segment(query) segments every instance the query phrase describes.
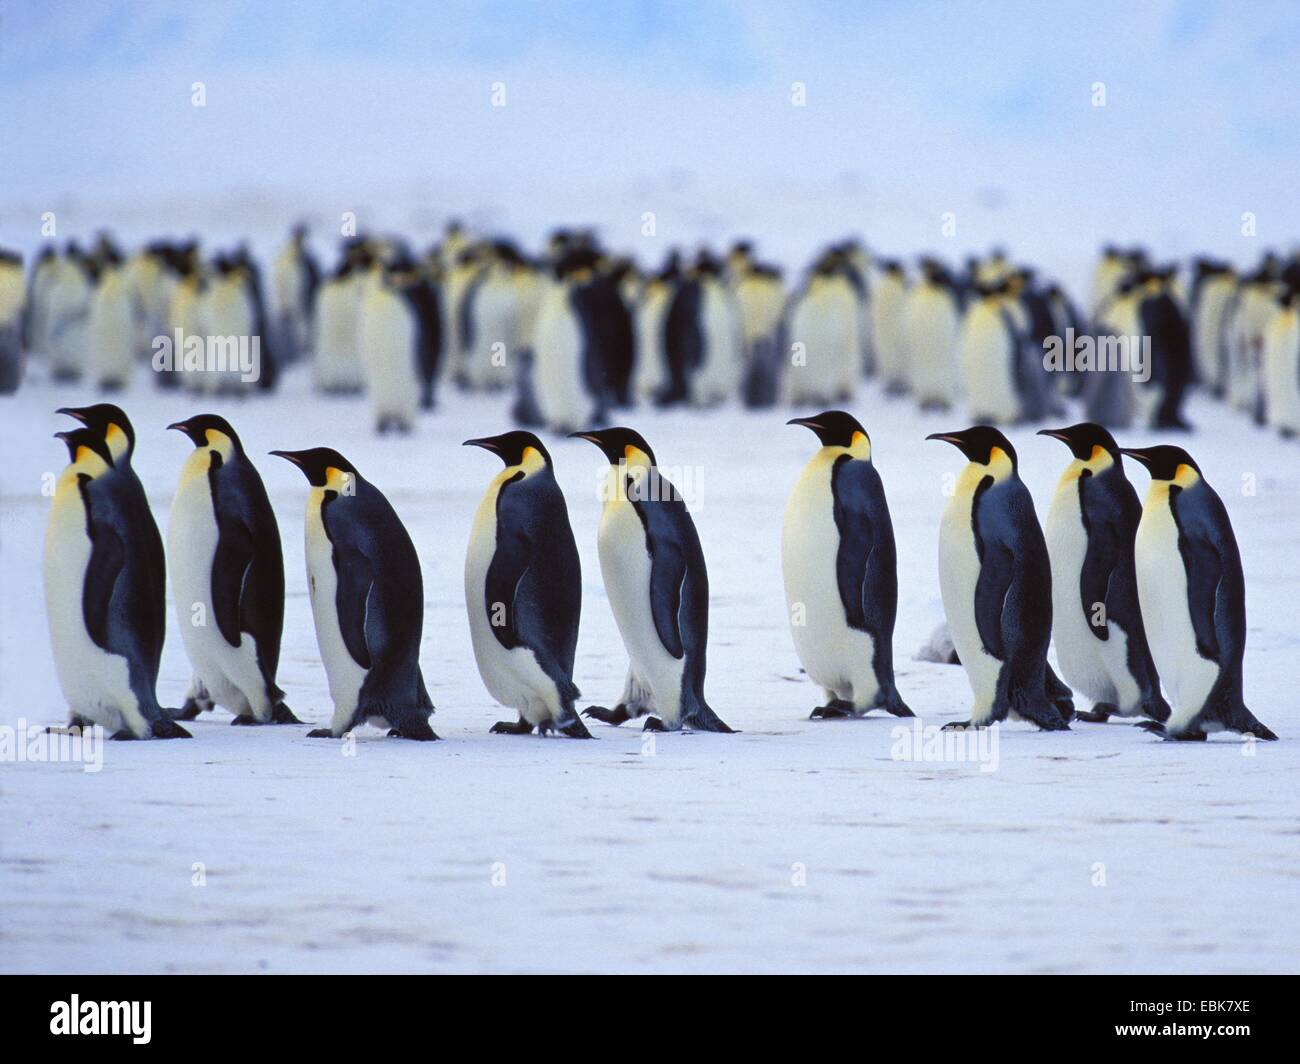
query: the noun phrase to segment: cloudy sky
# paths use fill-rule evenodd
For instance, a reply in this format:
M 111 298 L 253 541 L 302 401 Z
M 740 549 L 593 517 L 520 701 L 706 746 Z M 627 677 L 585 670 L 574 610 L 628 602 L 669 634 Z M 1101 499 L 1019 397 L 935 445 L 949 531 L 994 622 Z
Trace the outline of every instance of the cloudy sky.
M 1295 210 L 1300 161 L 1300 6 L 1283 2 L 893 3 L 586 2 L 421 4 L 215 0 L 189 5 L 82 1 L 0 5 L 0 108 L 7 145 L 0 184 L 0 243 L 30 245 L 42 210 L 57 210 L 71 228 L 277 229 L 301 212 L 328 231 L 345 209 L 358 212 L 364 225 L 430 235 L 453 213 L 534 239 L 552 223 L 591 221 L 612 240 L 655 259 L 670 242 L 752 235 L 778 258 L 797 259 L 828 238 L 856 231 L 887 254 L 931 249 L 954 256 L 1001 242 L 1023 257 L 1049 263 L 1091 255 L 1101 239 L 1144 240 L 1171 257 L 1206 247 L 1248 262 L 1268 243 L 1288 247 L 1300 233 Z M 1258 237 L 1241 235 L 1242 213 L 1257 216 Z M 645 212 L 655 213 L 655 236 L 639 233 Z M 194 82 L 203 82 L 207 105 L 192 106 Z M 956 215 L 955 236 L 940 231 L 945 211 Z M 505 106 L 493 106 L 493 86 L 504 86 Z

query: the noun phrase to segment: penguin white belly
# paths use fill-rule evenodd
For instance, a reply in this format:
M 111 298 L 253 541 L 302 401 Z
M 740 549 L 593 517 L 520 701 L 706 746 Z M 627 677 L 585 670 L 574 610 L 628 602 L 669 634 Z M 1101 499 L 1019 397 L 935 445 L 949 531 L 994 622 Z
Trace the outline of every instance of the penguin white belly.
M 48 326 L 50 355 L 57 376 L 78 376 L 84 368 L 89 339 L 89 317 L 92 294 L 89 284 L 76 266 L 70 263 L 63 263 L 51 292 Z
M 1143 616 L 1153 619 L 1147 630 L 1149 644 L 1156 668 L 1173 702 L 1169 726 L 1176 731 L 1188 722 L 1202 707 L 1218 676 L 1218 665 L 1199 656 L 1189 612 L 1186 571 L 1177 545 L 1178 531 L 1167 500 L 1145 506 L 1136 539 L 1136 562 L 1139 597 Z
M 1065 679 L 1073 688 L 1080 690 L 1095 702 L 1115 702 L 1117 695 L 1101 651 L 1105 644 L 1092 632 L 1089 616 L 1085 615 L 1079 592 L 1088 541 L 1082 518 L 1077 479 L 1071 479 L 1058 488 L 1048 512 L 1044 529 L 1048 546 L 1051 571 L 1053 608 L 1053 634 L 1058 662 Z M 1110 639 L 1117 638 L 1113 624 L 1110 629 Z
M 872 331 L 878 370 L 886 384 L 905 389 L 910 387 L 910 376 L 907 364 L 904 327 L 904 302 L 907 292 L 900 282 L 886 277 L 881 281 L 871 299 Z
M 509 360 L 515 356 L 518 309 L 509 280 L 489 278 L 480 285 L 473 302 L 474 313 L 473 352 L 467 363 L 467 374 L 471 387 L 486 389 L 500 389 L 508 386 L 511 381 Z
M 83 609 L 84 581 L 93 546 L 86 534 L 85 510 L 75 485 L 60 490 L 53 501 L 45 544 L 44 579 L 47 616 L 57 677 L 70 711 L 104 727 L 111 734 L 128 727 L 137 736 L 147 734 L 147 726 L 130 686 L 127 659 L 106 652 L 94 642 L 86 629 Z
M 1273 317 L 1265 334 L 1264 355 L 1266 401 L 1265 406 L 1268 423 L 1280 431 L 1291 434 L 1300 433 L 1300 317 L 1295 310 L 1283 310 Z
M 674 658 L 663 646 L 654 623 L 650 602 L 651 562 L 642 525 L 630 502 L 620 501 L 605 506 L 598 532 L 598 549 L 603 580 L 613 613 L 635 674 L 649 686 L 656 711 L 667 725 L 674 728 L 680 720 L 682 679 L 685 659 Z
M 357 664 L 350 654 L 343 639 L 336 608 L 337 576 L 333 559 L 333 549 L 321 521 L 319 504 L 314 502 L 309 505 L 306 521 L 306 550 L 309 590 L 319 650 L 335 708 L 331 723 L 332 732 L 340 736 L 348 727 L 358 704 L 360 691 L 368 671 Z
M 975 699 L 971 719 L 976 724 L 987 721 L 991 714 L 1001 662 L 985 651 L 979 632 L 974 609 L 975 591 L 981 568 L 972 531 L 971 512 L 972 495 L 961 493 L 952 498 L 945 509 L 941 525 L 939 549 L 939 566 L 941 595 L 954 646 L 970 682 Z
M 1011 424 L 1020 417 L 1020 406 L 1012 374 L 1013 352 L 1011 339 L 999 310 L 977 304 L 969 309 L 962 324 L 959 340 L 959 364 L 964 388 L 972 415 L 977 418 L 984 418 L 995 424 Z
M 102 279 L 91 304 L 90 329 L 91 370 L 96 383 L 101 386 L 123 386 L 130 380 L 135 346 L 135 325 L 130 293 L 122 270 L 116 269 L 107 273 Z
M 723 401 L 736 395 L 739 387 L 740 366 L 740 328 L 738 318 L 729 296 L 719 283 L 711 282 L 704 286 L 700 316 L 704 341 L 704 363 L 692 385 L 693 401 L 700 405 L 708 405 Z
M 909 299 L 906 330 L 911 382 L 918 401 L 924 404 L 951 405 L 955 398 L 956 370 L 955 350 L 957 331 L 957 317 L 954 302 L 946 292 L 926 286 L 916 288 Z
M 316 305 L 316 352 L 314 368 L 314 380 L 317 388 L 328 391 L 356 391 L 362 388 L 363 382 L 360 359 L 357 352 L 358 333 L 357 294 L 351 281 L 330 281 L 321 288 Z
M 203 330 L 214 353 L 219 348 L 227 354 L 224 364 L 215 361 L 194 378 L 194 384 L 201 392 L 218 393 L 235 393 L 247 387 L 241 378 L 237 346 L 244 337 L 249 344 L 255 332 L 252 306 L 243 282 L 231 279 L 224 279 L 217 282 L 202 301 Z
M 634 374 L 636 395 L 642 399 L 649 399 L 662 388 L 664 381 L 664 325 L 668 302 L 667 291 L 651 290 L 637 308 L 636 317 L 636 360 Z
M 419 389 L 415 355 L 416 324 L 412 312 L 401 297 L 385 289 L 376 289 L 365 301 L 361 320 L 360 344 L 363 354 L 371 407 L 377 422 L 394 421 L 406 428 L 414 426 Z
M 554 431 L 575 431 L 583 427 L 589 418 L 591 406 L 583 381 L 582 352 L 583 336 L 581 326 L 571 308 L 567 289 L 557 285 L 545 297 L 539 314 L 536 332 L 534 385 L 536 398 L 546 425 Z
M 797 304 L 792 317 L 790 341 L 803 346 L 793 350 L 792 360 L 802 355 L 802 361 L 792 361 L 785 376 L 788 401 L 792 403 L 825 403 L 850 397 L 856 383 L 856 305 L 837 297 L 829 284 L 816 282 L 813 287 Z M 854 372 L 847 372 L 846 367 L 850 362 Z
M 273 707 L 268 697 L 257 659 L 255 640 L 246 632 L 240 632 L 240 646 L 232 647 L 219 630 L 211 598 L 212 566 L 218 543 L 219 534 L 211 493 L 207 485 L 207 454 L 198 452 L 201 466 L 183 476 L 168 518 L 167 549 L 177 621 L 194 671 L 214 701 L 237 715 L 250 713 L 263 723 L 270 721 Z
M 875 645 L 870 634 L 849 627 L 839 591 L 836 567 L 840 537 L 834 518 L 831 476 L 833 462 L 816 459 L 806 467 L 791 495 L 786 508 L 782 540 L 782 567 L 792 635 L 798 657 L 810 678 L 836 697 L 866 708 L 875 701 L 878 687 L 873 668 Z
M 553 682 L 540 667 L 533 652 L 522 645 L 507 649 L 497 639 L 493 631 L 486 601 L 486 577 L 496 550 L 496 493 L 492 492 L 479 504 L 467 554 L 465 574 L 465 596 L 475 659 L 486 687 L 494 699 L 502 705 L 516 710 L 533 726 L 555 718 L 561 714 L 561 702 Z

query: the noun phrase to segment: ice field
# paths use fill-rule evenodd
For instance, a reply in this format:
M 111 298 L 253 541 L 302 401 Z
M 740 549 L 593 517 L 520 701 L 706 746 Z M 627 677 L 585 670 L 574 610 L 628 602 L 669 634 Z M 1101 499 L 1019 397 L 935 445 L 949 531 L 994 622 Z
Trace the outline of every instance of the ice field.
M 107 743 L 98 773 L 73 763 L 0 762 L 0 970 L 57 972 L 574 971 L 1232 972 L 1300 970 L 1300 698 L 1300 572 L 1300 449 L 1199 398 L 1188 409 L 1199 431 L 1184 443 L 1228 504 L 1247 576 L 1246 703 L 1282 740 L 1253 746 L 1223 735 L 1203 744 L 1166 744 L 1121 722 L 1046 735 L 1020 723 L 1001 727 L 986 763 L 897 759 L 896 719 L 809 722 L 821 692 L 801 675 L 789 633 L 780 570 L 780 528 L 787 492 L 817 444 L 811 433 L 782 423 L 799 411 L 626 412 L 688 497 L 708 561 L 712 595 L 708 697 L 739 735 L 657 735 L 593 724 L 594 742 L 488 735 L 492 722 L 514 716 L 491 701 L 473 664 L 461 576 L 473 511 L 498 461 L 459 442 L 508 428 L 505 397 L 467 397 L 448 388 L 412 438 L 374 438 L 365 400 L 318 400 L 298 367 L 274 398 L 214 402 L 156 390 L 143 372 L 121 400 L 139 434 L 135 461 L 162 529 L 188 441 L 163 426 L 205 408 L 228 416 L 263 475 L 280 522 L 289 585 L 280 684 L 303 721 L 325 723 L 331 710 L 308 604 L 303 556 L 304 477 L 267 450 L 334 445 L 394 502 L 421 554 L 426 602 L 422 663 L 443 742 L 417 745 L 364 729 L 354 746 L 305 738 L 306 727 L 231 728 L 224 709 L 193 723 L 193 742 Z M 33 380 L 0 404 L 0 724 L 59 722 L 65 717 L 45 629 L 41 562 L 47 507 L 42 478 L 65 464 L 55 407 L 94 401 L 91 391 Z M 935 557 L 944 478 L 962 458 L 926 433 L 966 426 L 966 414 L 925 414 L 870 387 L 850 407 L 869 429 L 898 538 L 900 602 L 895 644 L 899 691 L 928 726 L 968 716 L 970 691 L 962 669 L 913 660 L 942 616 Z M 601 583 L 595 541 L 603 458 L 586 442 L 548 439 L 583 558 L 584 608 L 575 678 L 587 703 L 613 704 L 627 664 Z M 1068 452 L 1028 427 L 1010 433 L 1041 518 Z M 191 677 L 170 604 L 159 696 L 178 705 Z M 1127 432 L 1122 445 L 1153 443 L 1149 432 Z M 1130 463 L 1129 476 L 1143 494 L 1148 478 Z

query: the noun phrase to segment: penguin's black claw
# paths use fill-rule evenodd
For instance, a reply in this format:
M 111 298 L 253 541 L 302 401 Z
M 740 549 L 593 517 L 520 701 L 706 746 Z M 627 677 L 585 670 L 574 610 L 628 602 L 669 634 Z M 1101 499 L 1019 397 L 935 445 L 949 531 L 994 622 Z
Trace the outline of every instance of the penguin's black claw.
M 128 729 L 123 729 L 111 735 L 111 739 L 115 741 L 134 741 L 138 738 Z
M 571 722 L 557 728 L 560 733 L 570 738 L 579 739 L 592 739 L 593 737 L 581 720 L 575 716 Z
M 841 719 L 854 716 L 852 708 L 845 709 L 833 703 L 816 707 L 810 714 L 809 720 L 828 719 Z
M 387 736 L 395 738 L 402 738 L 415 741 L 438 741 L 439 737 L 433 731 L 426 721 L 417 721 L 398 727 L 390 729 Z
M 335 738 L 331 729 L 327 728 L 317 728 L 308 732 L 306 737 L 311 738 Z
M 181 721 L 191 721 L 197 718 L 203 710 L 194 699 L 187 699 L 185 703 L 173 715 L 173 719 Z
M 1088 723 L 1106 723 L 1110 717 L 1118 712 L 1118 707 L 1109 703 L 1095 703 L 1091 711 L 1077 711 L 1074 719 Z
M 647 717 L 643 727 L 643 731 L 650 732 L 666 732 L 669 730 L 661 720 L 655 717 Z
M 590 707 L 583 711 L 583 716 L 614 726 L 618 726 L 631 719 L 631 715 L 624 704 L 620 704 L 613 709 L 599 706 Z
M 276 724 L 303 724 L 304 722 L 297 718 L 285 703 L 279 702 L 275 706 L 272 712 L 271 723 Z
M 944 724 L 941 730 L 946 731 L 961 731 L 977 729 L 984 726 L 974 724 L 969 720 L 965 721 L 955 721 Z
M 170 718 L 164 718 L 155 722 L 151 722 L 150 730 L 153 739 L 187 739 L 192 738 L 192 734 Z
M 242 714 L 234 717 L 231 722 L 231 726 L 251 726 L 259 724 L 256 717 L 251 714 Z
M 534 726 L 521 718 L 518 722 L 498 721 L 490 728 L 490 734 L 523 735 L 531 734 Z

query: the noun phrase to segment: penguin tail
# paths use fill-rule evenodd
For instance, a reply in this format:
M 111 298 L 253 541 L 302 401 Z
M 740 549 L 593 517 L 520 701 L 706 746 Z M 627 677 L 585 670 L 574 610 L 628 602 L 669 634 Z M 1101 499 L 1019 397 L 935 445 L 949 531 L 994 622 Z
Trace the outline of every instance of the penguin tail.
M 683 723 L 693 730 L 728 734 L 735 733 L 733 729 L 720 719 L 714 711 L 702 700 L 697 702 L 693 708 L 687 712 L 683 713 L 682 719 Z

